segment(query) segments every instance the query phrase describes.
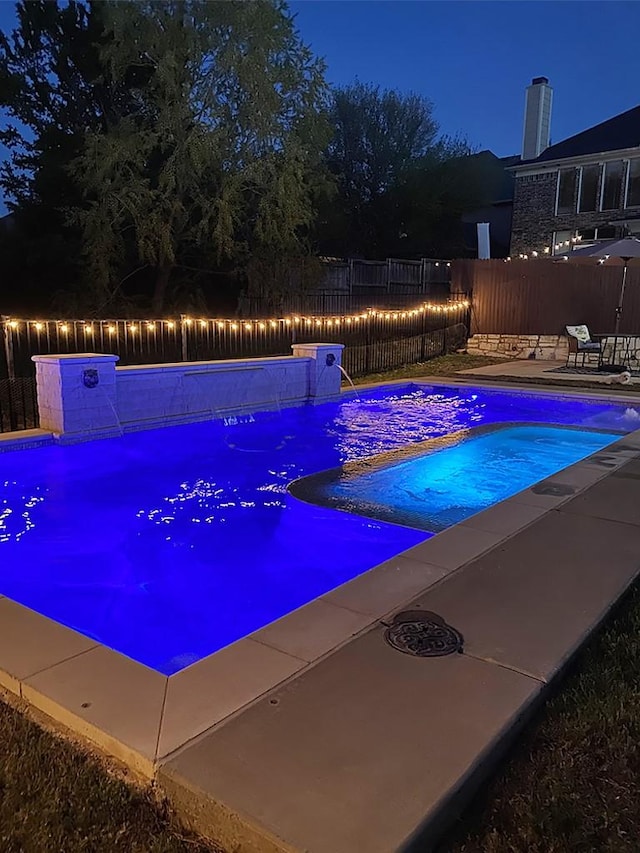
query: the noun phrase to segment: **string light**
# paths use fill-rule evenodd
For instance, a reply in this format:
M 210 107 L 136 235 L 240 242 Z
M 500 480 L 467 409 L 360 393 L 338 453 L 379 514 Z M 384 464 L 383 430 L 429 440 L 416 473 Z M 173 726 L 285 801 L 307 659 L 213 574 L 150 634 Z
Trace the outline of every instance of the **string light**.
M 417 318 L 428 313 L 437 314 L 449 313 L 468 309 L 470 304 L 467 299 L 444 303 L 435 303 L 425 302 L 409 310 L 380 310 L 370 307 L 356 314 L 323 317 L 294 315 L 290 317 L 239 321 L 221 318 L 216 320 L 199 319 L 195 321 L 188 317 L 183 317 L 181 321 L 184 326 L 191 326 L 195 322 L 203 331 L 211 322 L 221 331 L 229 329 L 235 332 L 249 332 L 270 330 L 277 330 L 279 325 L 289 328 L 293 325 L 304 325 L 308 328 L 339 328 L 343 325 L 350 326 L 366 321 L 396 322 L 410 318 Z M 124 323 L 124 327 L 133 335 L 145 327 L 149 333 L 157 332 L 157 323 L 165 323 L 168 330 L 175 330 L 177 323 L 172 320 L 141 320 Z M 6 319 L 5 326 L 13 330 L 19 329 L 22 321 L 28 328 L 30 323 L 36 332 L 40 332 L 47 327 L 43 321 Z M 56 323 L 59 331 L 66 335 L 70 330 L 70 324 L 65 321 L 51 321 Z M 83 329 L 86 336 L 94 335 L 93 323 L 84 321 Z M 117 325 L 110 322 L 106 329 L 110 336 L 117 334 Z M 532 258 L 538 257 L 538 250 L 530 252 Z M 99 321 L 101 329 L 107 321 Z M 543 251 L 548 254 L 549 246 Z M 526 259 L 524 252 L 520 257 Z

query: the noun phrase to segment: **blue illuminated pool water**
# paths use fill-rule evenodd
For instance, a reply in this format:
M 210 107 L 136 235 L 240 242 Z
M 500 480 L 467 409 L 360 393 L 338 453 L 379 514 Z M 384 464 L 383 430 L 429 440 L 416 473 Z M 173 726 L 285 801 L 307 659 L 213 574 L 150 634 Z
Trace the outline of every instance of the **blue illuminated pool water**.
M 438 532 L 471 516 L 602 449 L 620 436 L 616 433 L 587 431 L 547 426 L 517 426 L 503 428 L 462 439 L 458 444 L 398 463 L 390 463 L 369 473 L 337 474 L 334 481 L 310 487 L 316 500 L 347 511 L 432 532 Z
M 518 421 L 560 424 L 628 431 L 637 427 L 636 416 L 623 405 L 464 388 L 402 386 L 363 393 L 359 402 L 350 397 L 338 402 L 256 415 L 253 422 L 227 425 L 219 421 L 134 433 L 115 439 L 0 454 L 0 592 L 161 672 L 172 673 L 249 633 L 428 537 L 426 532 L 305 504 L 289 496 L 286 489 L 291 480 L 354 460 L 477 425 Z

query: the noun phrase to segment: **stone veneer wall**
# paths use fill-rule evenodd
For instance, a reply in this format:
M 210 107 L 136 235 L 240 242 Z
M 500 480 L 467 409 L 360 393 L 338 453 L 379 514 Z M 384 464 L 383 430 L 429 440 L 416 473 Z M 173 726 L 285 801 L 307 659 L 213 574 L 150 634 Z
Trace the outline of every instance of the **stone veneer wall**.
M 341 380 L 340 365 L 343 348 L 341 344 L 293 344 L 293 356 L 250 359 L 116 367 L 117 355 L 86 354 L 35 356 L 39 415 L 41 428 L 51 432 L 61 441 L 72 442 L 117 435 L 127 431 L 226 417 L 234 418 L 243 413 L 334 399 L 340 396 Z
M 568 353 L 568 342 L 566 336 L 542 335 L 538 336 L 532 335 L 477 334 L 468 339 L 467 350 L 469 354 L 501 358 L 526 359 L 534 352 L 537 360 L 566 360 Z M 603 359 L 605 363 L 627 364 L 633 370 L 640 370 L 640 336 L 625 336 L 616 342 L 614 351 L 614 338 L 605 339 Z M 599 362 L 599 355 L 590 353 L 585 355 L 584 366 L 596 366 Z M 582 354 L 578 354 L 577 367 L 582 366 Z M 573 354 L 569 363 L 573 366 Z
M 267 409 L 296 404 L 307 399 L 309 386 L 307 358 L 283 357 L 230 362 L 181 363 L 166 365 L 143 365 L 116 367 L 116 405 L 119 421 L 124 429 L 141 429 L 171 423 L 182 423 L 241 413 L 249 409 Z
M 552 248 L 553 234 L 557 231 L 570 231 L 609 226 L 610 221 L 624 217 L 631 219 L 640 217 L 640 206 L 607 211 L 572 213 L 555 215 L 555 207 L 558 170 L 529 175 L 518 176 L 515 181 L 510 254 L 514 256 L 534 250 L 542 251 L 546 245 Z M 621 204 L 624 204 L 624 187 L 622 187 Z M 602 171 L 598 180 L 602 181 Z M 578 206 L 576 197 L 574 206 Z
M 516 177 L 515 181 L 510 252 L 512 256 L 536 250 L 541 250 L 547 245 L 551 246 L 554 230 L 561 230 L 553 225 L 556 193 L 557 172 L 548 172 L 534 175 Z
M 469 354 L 520 359 L 528 358 L 534 351 L 536 359 L 549 360 L 565 360 L 568 352 L 567 338 L 562 335 L 527 335 L 489 334 L 475 334 L 467 341 L 467 350 Z

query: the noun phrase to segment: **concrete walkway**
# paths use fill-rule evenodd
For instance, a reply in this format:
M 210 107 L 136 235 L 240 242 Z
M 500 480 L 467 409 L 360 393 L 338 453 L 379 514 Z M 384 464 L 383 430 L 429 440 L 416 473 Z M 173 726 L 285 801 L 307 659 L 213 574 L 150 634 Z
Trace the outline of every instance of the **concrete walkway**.
M 612 374 L 600 373 L 594 368 L 592 372 L 583 374 L 577 373 L 555 373 L 554 370 L 565 365 L 565 361 L 532 360 L 520 359 L 505 363 L 501 362 L 481 367 L 459 371 L 458 375 L 466 377 L 496 378 L 498 377 L 507 378 L 512 381 L 517 380 L 548 382 L 557 383 L 582 385 L 595 383 L 606 387 L 611 387 L 619 392 L 631 389 L 640 390 L 640 377 L 636 376 L 632 378 L 630 382 L 624 385 L 612 381 Z
M 195 828 L 219 840 L 228 849 L 241 852 L 376 853 L 431 849 L 539 702 L 554 679 L 640 572 L 640 432 L 636 432 L 591 458 L 404 553 L 403 558 L 453 569 L 425 592 L 408 600 L 311 668 L 180 750 L 160 766 L 157 781 Z M 464 635 L 464 653 L 432 658 L 413 657 L 396 650 L 385 641 L 385 632 L 397 611 L 433 611 Z M 464 551 L 475 535 L 475 549 L 485 552 L 470 560 Z

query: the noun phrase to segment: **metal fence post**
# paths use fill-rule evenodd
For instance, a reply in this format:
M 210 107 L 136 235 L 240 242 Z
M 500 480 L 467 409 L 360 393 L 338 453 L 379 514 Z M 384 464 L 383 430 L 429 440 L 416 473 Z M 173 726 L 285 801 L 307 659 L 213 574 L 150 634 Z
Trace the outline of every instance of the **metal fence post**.
M 186 315 L 182 314 L 180 316 L 181 342 L 181 357 L 182 361 L 188 361 L 188 341 L 187 336 Z
M 0 318 L 2 327 L 3 345 L 6 366 L 7 376 L 10 380 L 15 379 L 14 350 L 13 352 L 13 340 L 9 323 L 10 317 L 3 315 Z

